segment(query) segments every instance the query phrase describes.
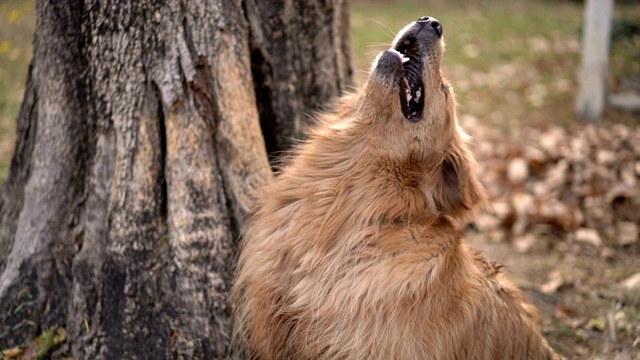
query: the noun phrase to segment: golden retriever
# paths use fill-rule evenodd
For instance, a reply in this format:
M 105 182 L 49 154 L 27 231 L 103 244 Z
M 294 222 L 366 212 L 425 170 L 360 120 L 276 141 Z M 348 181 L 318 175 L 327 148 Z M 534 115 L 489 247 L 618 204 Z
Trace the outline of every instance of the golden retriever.
M 317 125 L 310 131 L 308 139 L 295 149 L 275 180 L 264 189 L 264 194 L 245 230 L 233 291 L 236 345 L 247 350 L 252 359 L 559 359 L 537 329 L 537 310 L 525 299 L 521 291 L 502 274 L 499 267 L 465 245 L 456 224 L 487 205 L 485 193 L 474 172 L 475 161 L 466 144 L 466 136 L 457 123 L 454 96 L 440 69 L 444 47 L 442 26 L 435 18 L 423 17 L 405 27 L 394 40 L 391 48 L 378 55 L 365 86 L 358 93 L 344 98 L 333 113 L 321 115 Z

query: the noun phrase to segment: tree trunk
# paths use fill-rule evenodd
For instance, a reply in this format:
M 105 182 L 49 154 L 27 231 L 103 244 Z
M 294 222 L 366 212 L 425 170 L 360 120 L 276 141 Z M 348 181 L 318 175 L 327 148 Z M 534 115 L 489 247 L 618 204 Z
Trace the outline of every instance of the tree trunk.
M 258 104 L 267 150 L 272 157 L 291 147 L 300 137 L 302 130 L 312 122 L 309 113 L 321 109 L 331 99 L 336 97 L 343 89 L 351 84 L 352 69 L 349 56 L 350 46 L 348 34 L 349 28 L 347 4 L 346 0 L 322 1 L 270 1 L 246 0 L 247 16 L 251 27 L 252 63 L 256 92 L 263 99 Z
M 17 141 L 9 176 L 0 193 L 0 342 L 5 348 L 22 345 L 55 325 L 67 329 L 67 340 L 59 352 L 79 359 L 192 358 L 220 358 L 229 357 L 230 313 L 227 296 L 239 230 L 261 185 L 271 178 L 264 142 L 275 152 L 287 148 L 312 110 L 320 107 L 350 84 L 347 11 L 345 1 L 176 0 L 64 1 L 38 1 L 34 53 L 18 123 Z

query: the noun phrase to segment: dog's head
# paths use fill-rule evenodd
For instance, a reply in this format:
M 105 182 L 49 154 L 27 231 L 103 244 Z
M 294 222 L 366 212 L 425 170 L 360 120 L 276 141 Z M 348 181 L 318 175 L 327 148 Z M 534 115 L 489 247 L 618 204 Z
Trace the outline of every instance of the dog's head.
M 458 217 L 485 203 L 484 190 L 473 172 L 474 160 L 465 143 L 467 137 L 458 125 L 455 112 L 455 100 L 452 90 L 442 75 L 441 64 L 444 51 L 443 28 L 439 21 L 430 17 L 422 17 L 408 25 L 396 36 L 390 49 L 381 53 L 374 63 L 368 80 L 358 102 L 359 111 L 368 120 L 367 125 L 374 129 L 369 141 L 377 150 L 377 157 L 385 158 L 404 169 L 424 171 L 425 175 L 420 181 L 428 194 L 432 197 L 434 207 L 443 214 Z

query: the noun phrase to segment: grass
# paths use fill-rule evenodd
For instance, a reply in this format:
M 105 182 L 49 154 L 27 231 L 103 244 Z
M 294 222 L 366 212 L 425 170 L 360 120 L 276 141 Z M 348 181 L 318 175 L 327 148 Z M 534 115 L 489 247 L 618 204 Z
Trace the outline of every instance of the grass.
M 32 56 L 32 40 L 35 27 L 35 19 L 34 0 L 19 1 L 15 0 L 9 0 L 0 4 L 0 145 L 0 183 L 6 178 L 11 157 L 13 151 L 15 134 L 15 123 L 23 96 L 29 62 Z

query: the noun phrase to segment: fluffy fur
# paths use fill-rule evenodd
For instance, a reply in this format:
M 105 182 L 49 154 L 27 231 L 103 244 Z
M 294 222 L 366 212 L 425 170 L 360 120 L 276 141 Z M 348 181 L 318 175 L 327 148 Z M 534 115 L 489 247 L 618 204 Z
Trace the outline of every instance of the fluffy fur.
M 233 290 L 236 346 L 247 349 L 251 359 L 548 359 L 556 357 L 536 327 L 537 310 L 525 300 L 521 291 L 502 274 L 498 267 L 464 244 L 455 223 L 471 216 L 475 210 L 486 206 L 486 195 L 474 172 L 475 161 L 466 144 L 466 136 L 457 125 L 453 93 L 439 70 L 444 42 L 432 34 L 425 40 L 419 38 L 425 96 L 424 114 L 419 122 L 408 121 L 401 111 L 402 71 L 401 59 L 392 51 L 383 51 L 374 64 L 369 79 L 360 92 L 344 98 L 333 113 L 323 115 L 304 143 L 294 150 L 289 160 L 272 183 L 267 186 L 255 213 L 246 227 Z M 397 48 L 402 35 L 416 25 L 412 22 L 395 40 L 393 46 Z

